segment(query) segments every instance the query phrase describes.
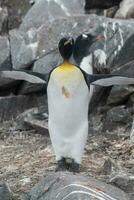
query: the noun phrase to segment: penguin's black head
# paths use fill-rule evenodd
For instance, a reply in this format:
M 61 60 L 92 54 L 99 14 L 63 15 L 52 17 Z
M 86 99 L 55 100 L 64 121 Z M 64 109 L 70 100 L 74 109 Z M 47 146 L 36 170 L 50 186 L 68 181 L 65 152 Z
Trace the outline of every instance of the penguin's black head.
M 82 59 L 87 56 L 91 53 L 90 50 L 91 45 L 99 40 L 100 40 L 105 37 L 98 35 L 99 36 L 95 36 L 91 34 L 83 34 L 77 37 L 75 42 L 73 54 L 74 58 L 78 64 L 79 64 Z
M 59 43 L 58 48 L 59 46 L 59 51 L 64 60 L 68 60 L 71 56 L 73 52 L 74 45 L 74 41 L 73 38 L 69 37 L 65 37 L 67 38 L 62 38 Z

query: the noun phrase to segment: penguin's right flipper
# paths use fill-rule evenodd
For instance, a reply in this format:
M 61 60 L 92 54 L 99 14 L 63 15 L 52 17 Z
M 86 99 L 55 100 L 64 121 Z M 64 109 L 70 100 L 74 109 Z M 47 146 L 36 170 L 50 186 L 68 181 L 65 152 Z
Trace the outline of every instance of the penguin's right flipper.
M 102 74 L 104 75 L 98 74 L 99 75 L 95 74 L 97 75 L 93 74 L 94 75 L 90 74 L 86 74 L 86 78 L 89 86 L 91 83 L 91 85 L 95 85 L 107 87 L 115 85 L 130 85 L 134 84 L 134 78 L 125 77 L 125 76 L 116 75 L 112 75 Z
M 7 78 L 17 80 L 24 80 L 31 83 L 41 84 L 45 84 L 47 83 L 48 75 L 49 74 L 44 75 L 46 74 L 42 74 L 35 72 L 34 72 L 23 70 L 4 70 L 0 71 L 0 78 Z

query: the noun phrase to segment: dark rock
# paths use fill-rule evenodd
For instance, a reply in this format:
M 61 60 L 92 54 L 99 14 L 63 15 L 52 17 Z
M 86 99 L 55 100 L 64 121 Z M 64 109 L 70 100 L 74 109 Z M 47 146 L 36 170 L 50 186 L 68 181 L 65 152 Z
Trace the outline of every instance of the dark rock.
M 100 0 L 102 1 L 98 0 L 85 0 L 85 9 L 87 10 L 91 9 L 100 8 L 104 9 L 109 8 L 114 6 L 119 5 L 119 2 L 120 4 L 121 0 Z
M 25 15 L 31 7 L 31 6 L 28 0 L 19 1 L 17 0 L 4 0 L 3 4 L 6 6 L 7 6 L 8 11 L 9 15 L 8 20 L 8 28 L 9 30 L 15 28 L 17 28 L 21 23 Z
M 10 49 L 9 40 L 7 36 L 0 36 L 0 70 L 11 70 L 12 67 L 10 55 Z M 3 87 L 1 88 L 9 87 L 15 85 L 16 81 L 9 79 L 0 79 L 0 88 Z
M 3 34 L 8 32 L 8 23 L 7 25 L 8 21 L 8 12 L 6 7 L 0 7 L 0 34 Z
M 121 129 L 121 127 L 125 128 L 125 125 L 130 126 L 130 122 L 132 121 L 131 116 L 131 109 L 126 108 L 123 104 L 122 106 L 117 106 L 112 108 L 106 113 L 106 117 L 104 117 L 104 121 L 103 126 L 104 131 L 112 131 L 118 127 L 118 128 L 120 127 Z M 121 135 L 122 134 L 119 130 L 119 134 Z
M 111 64 L 111 72 L 113 73 L 117 72 L 115 73 L 122 73 L 120 74 L 124 75 L 132 77 L 134 76 L 134 74 L 133 70 L 131 70 L 133 66 L 134 62 L 134 56 L 133 52 L 134 46 L 133 42 L 134 38 L 134 34 L 131 34 L 130 37 L 125 40 L 124 41 L 123 47 L 122 47 L 121 51 L 118 52 L 117 56 L 115 56 L 115 58 Z M 126 52 L 127 49 L 127 54 Z M 122 41 L 123 43 L 123 40 Z
M 0 200 L 10 200 L 11 198 L 11 194 L 9 190 L 9 189 L 5 183 L 0 183 Z
M 134 93 L 130 95 L 128 102 L 129 105 L 133 106 L 134 104 Z
M 7 36 L 0 36 L 0 50 L 1 48 L 0 55 L 0 69 L 11 69 L 11 65 L 10 54 L 10 49 L 9 40 Z
M 46 85 L 44 84 L 34 84 L 26 82 L 23 82 L 18 89 L 18 90 L 17 94 L 24 95 L 25 94 L 29 94 L 38 92 L 42 92 L 42 94 L 45 94 L 46 92 Z
M 89 176 L 85 177 L 78 174 L 74 175 L 70 173 L 64 173 L 60 172 L 62 173 L 53 173 L 49 175 L 44 178 L 35 186 L 32 189 L 25 199 L 24 197 L 23 200 L 29 199 L 36 200 L 48 200 L 63 199 L 73 200 L 80 199 L 88 199 L 92 200 L 96 198 L 98 199 L 102 198 L 105 200 L 107 200 L 109 195 L 109 199 L 126 200 L 128 200 L 128 197 L 124 192 L 117 188 L 97 180 Z
M 124 106 L 120 106 L 114 107 L 107 112 L 107 120 L 110 122 L 116 122 L 127 123 L 129 121 L 128 117 L 130 114 L 130 110 L 128 109 L 123 105 Z
M 29 11 L 23 20 L 23 22 L 20 27 L 21 30 L 25 31 L 32 27 L 39 28 L 41 25 L 46 23 L 46 21 L 53 21 L 55 18 L 69 16 L 77 14 L 83 14 L 84 12 L 84 1 L 82 0 L 77 0 L 68 1 L 64 0 L 61 2 L 60 0 L 54 1 L 56 0 L 48 1 L 40 0 L 35 3 Z
M 109 96 L 107 100 L 107 104 L 118 105 L 128 100 L 130 95 L 134 92 L 134 87 L 132 86 L 114 86 L 111 91 Z
M 27 110 L 18 116 L 17 119 L 18 128 L 21 129 L 28 129 L 26 128 L 31 127 L 33 128 L 40 134 L 44 135 L 48 135 L 48 114 L 47 114 L 45 109 L 41 107 L 39 108 L 34 108 Z
M 111 177 L 110 183 L 111 183 L 123 190 L 127 193 L 134 193 L 134 176 L 130 174 L 117 174 L 119 175 L 115 175 L 112 179 Z
M 24 112 L 26 109 L 37 106 L 37 97 L 33 95 L 29 96 L 25 96 L 22 95 L 18 96 L 12 96 L 0 97 L 0 121 L 4 121 L 9 120 L 16 117 L 16 116 L 22 112 Z

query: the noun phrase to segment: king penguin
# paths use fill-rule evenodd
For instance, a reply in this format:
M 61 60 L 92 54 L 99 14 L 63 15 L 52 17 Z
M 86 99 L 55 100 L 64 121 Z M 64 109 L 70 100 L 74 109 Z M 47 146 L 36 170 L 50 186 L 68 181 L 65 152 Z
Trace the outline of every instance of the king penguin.
M 89 93 L 89 89 L 84 76 L 81 70 L 76 66 L 70 63 L 69 60 L 73 52 L 74 44 L 74 40 L 71 38 L 62 38 L 59 43 L 59 51 L 63 59 L 63 63 L 57 67 L 51 72 L 48 83 L 47 90 L 48 102 L 49 118 L 48 123 L 50 136 L 55 153 L 57 162 L 57 170 L 67 170 L 75 172 L 79 172 L 79 166 L 81 162 L 85 144 L 87 139 L 88 133 L 88 115 Z

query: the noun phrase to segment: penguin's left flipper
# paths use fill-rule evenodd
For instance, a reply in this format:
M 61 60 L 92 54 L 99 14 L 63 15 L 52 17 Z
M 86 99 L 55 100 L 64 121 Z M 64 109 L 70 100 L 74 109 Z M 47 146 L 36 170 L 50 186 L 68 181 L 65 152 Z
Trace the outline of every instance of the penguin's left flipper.
M 126 76 L 114 75 L 109 75 L 105 74 L 101 75 L 102 74 L 98 75 L 96 74 L 90 75 L 92 74 L 86 74 L 86 78 L 88 85 L 95 85 L 107 87 L 115 85 L 130 85 L 134 84 L 134 78 L 124 77 Z
M 7 78 L 17 80 L 24 80 L 31 83 L 41 84 L 45 84 L 47 83 L 48 75 L 49 74 L 42 74 L 35 72 L 28 71 L 24 70 L 4 70 L 0 71 L 0 78 Z

